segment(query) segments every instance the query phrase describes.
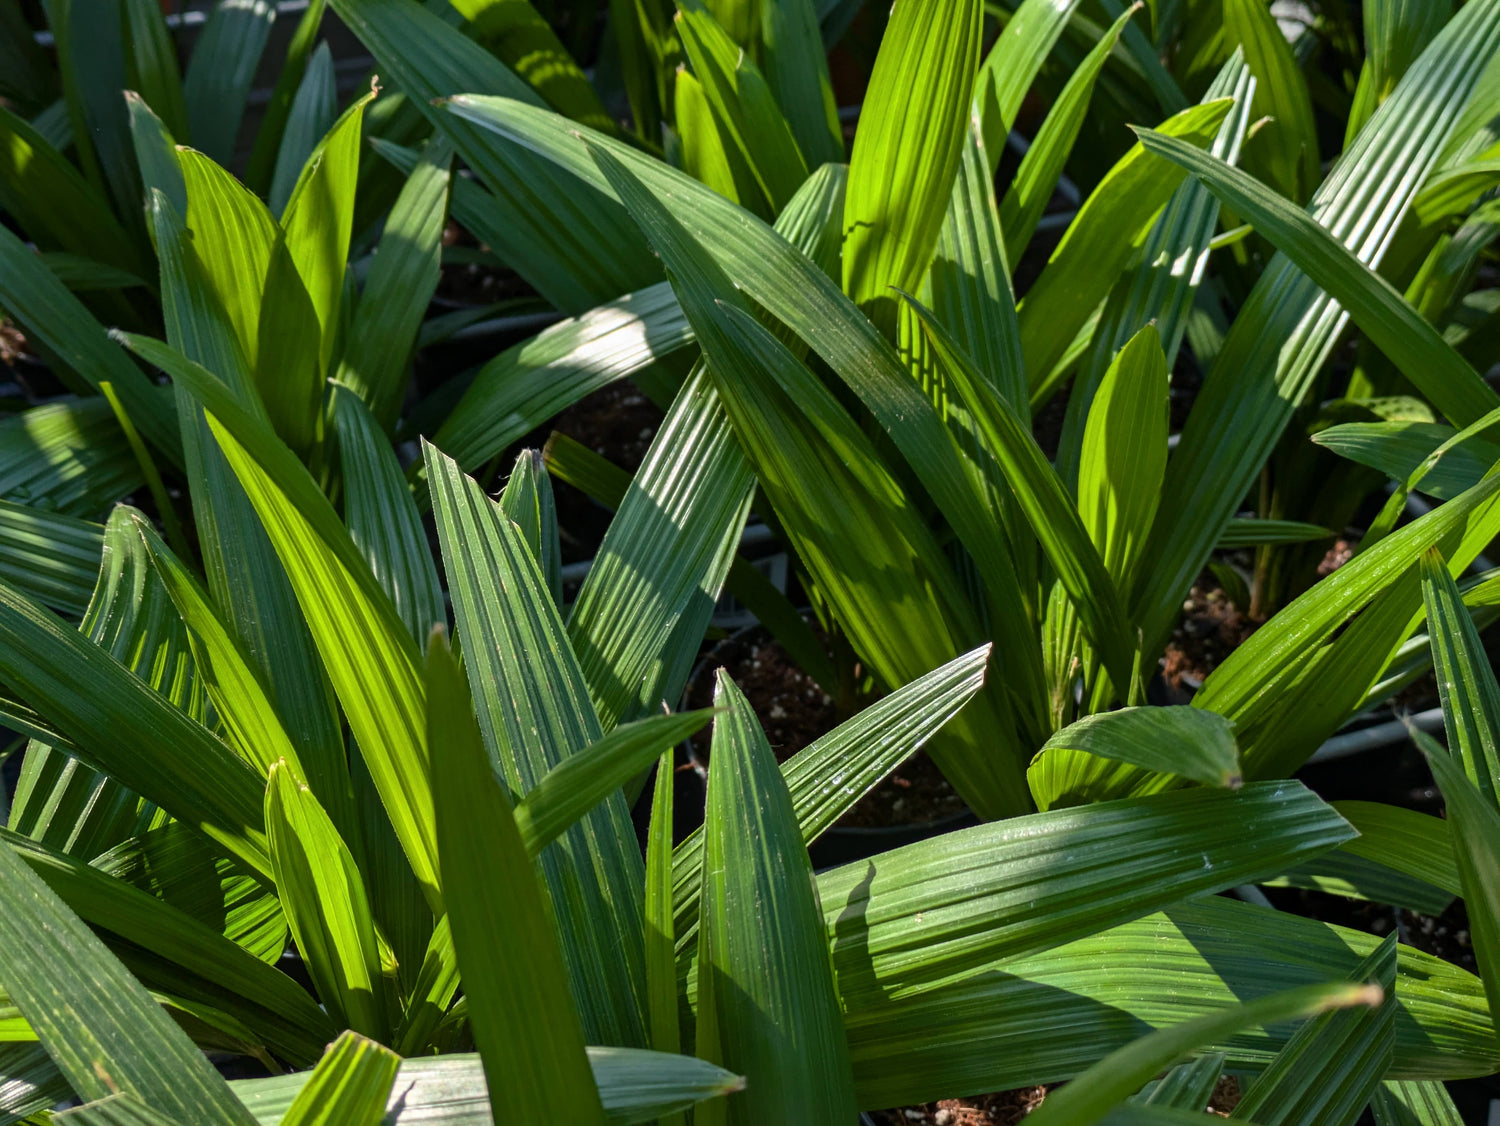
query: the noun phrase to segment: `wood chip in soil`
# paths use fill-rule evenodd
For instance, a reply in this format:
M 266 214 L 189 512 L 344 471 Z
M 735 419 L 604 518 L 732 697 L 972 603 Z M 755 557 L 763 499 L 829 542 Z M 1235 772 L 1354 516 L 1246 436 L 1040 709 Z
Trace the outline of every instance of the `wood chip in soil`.
M 960 1099 L 946 1099 L 916 1106 L 872 1112 L 869 1116 L 880 1126 L 1015 1126 L 1042 1104 L 1047 1090 L 1043 1085 L 994 1094 Z

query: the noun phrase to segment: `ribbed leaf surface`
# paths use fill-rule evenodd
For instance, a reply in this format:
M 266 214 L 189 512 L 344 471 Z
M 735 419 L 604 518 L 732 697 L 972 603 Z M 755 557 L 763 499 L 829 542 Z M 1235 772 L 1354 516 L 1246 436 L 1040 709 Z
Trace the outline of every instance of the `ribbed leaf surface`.
M 538 1121 L 552 1114 L 582 1126 L 603 1122 L 603 1113 L 584 1052 L 583 1030 L 570 996 L 565 966 L 533 866 L 528 858 L 506 794 L 480 737 L 465 676 L 437 630 L 428 648 L 426 687 L 432 706 L 429 717 L 441 873 L 449 896 L 449 917 L 473 1033 L 482 1057 L 494 1121 Z
M 452 460 L 428 445 L 427 468 L 447 576 L 466 665 L 476 689 L 477 713 L 492 767 L 517 797 L 526 796 L 552 768 L 599 740 L 603 734 L 580 669 L 537 562 L 512 522 Z M 561 943 L 570 986 L 588 1038 L 626 1045 L 643 1044 L 642 864 L 622 792 L 615 791 L 538 857 Z
M 704 871 L 699 942 L 700 987 L 697 1052 L 746 1076 L 747 1090 L 698 1114 L 697 1118 L 746 1126 L 773 1121 L 789 1124 L 852 1123 L 856 1118 L 847 1044 L 821 921 L 818 891 L 789 794 L 755 714 L 734 682 L 720 670 L 714 700 L 722 710 L 715 721 L 704 828 Z
M 952 985 L 902 999 L 885 995 L 893 981 L 843 995 L 861 1106 L 882 1107 L 1068 1079 L 1144 1033 L 1281 990 L 1343 978 L 1379 944 L 1374 936 L 1217 898 L 1184 904 L 1041 954 L 1008 962 Z M 1491 1073 L 1498 1059 L 1482 985 L 1473 975 L 1403 945 L 1398 950 L 1396 1045 L 1392 1078 L 1447 1078 Z M 1224 1036 L 1209 1048 L 1227 1053 L 1229 1067 L 1255 1071 L 1266 1066 L 1292 1033 L 1280 1025 Z
M 75 1091 L 85 1098 L 102 1098 L 122 1091 L 136 1094 L 160 1111 L 188 1123 L 249 1125 L 255 1121 L 202 1054 L 101 942 L 5 844 L 0 849 L 0 940 L 6 953 L 0 964 L 0 984 L 17 1003 Z

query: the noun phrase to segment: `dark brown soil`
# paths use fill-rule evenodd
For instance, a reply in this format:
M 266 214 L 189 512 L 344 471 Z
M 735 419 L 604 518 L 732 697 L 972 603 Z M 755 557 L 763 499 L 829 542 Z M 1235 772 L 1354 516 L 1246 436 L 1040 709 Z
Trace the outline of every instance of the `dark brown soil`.
M 629 382 L 619 381 L 594 392 L 560 414 L 551 428 L 585 445 L 611 462 L 633 474 L 638 470 L 663 419 L 663 412 Z
M 1191 589 L 1183 605 L 1183 615 L 1166 648 L 1162 664 L 1162 674 L 1169 688 L 1178 693 L 1189 693 L 1196 690 L 1213 670 L 1255 631 L 1259 624 L 1235 604 L 1211 576 L 1205 573 Z
M 1044 1101 L 1049 1087 L 1035 1086 L 993 1094 L 960 1099 L 947 1099 L 922 1105 L 871 1112 L 869 1116 L 879 1126 L 1015 1126 L 1037 1109 Z M 1242 1097 L 1239 1082 L 1235 1076 L 1224 1076 L 1219 1081 L 1208 1107 L 1210 1114 L 1227 1118 Z
M 1352 899 L 1308 889 L 1268 888 L 1265 893 L 1275 906 L 1292 913 L 1383 937 L 1398 928 L 1400 942 L 1441 958 L 1473 973 L 1478 973 L 1465 906 L 1458 898 L 1439 916 L 1429 916 L 1379 903 Z
M 836 703 L 806 674 L 798 668 L 764 629 L 756 628 L 718 643 L 689 686 L 687 706 L 694 708 L 712 707 L 715 670 L 723 666 L 754 708 L 778 761 L 785 761 L 838 724 Z M 692 738 L 694 755 L 706 763 L 710 752 L 710 729 L 705 728 Z
M 961 1099 L 947 1099 L 917 1106 L 872 1112 L 868 1116 L 880 1126 L 1012 1126 L 1019 1123 L 1041 1105 L 1048 1090 L 1043 1085 L 994 1094 Z
M 591 394 L 560 414 L 549 429 L 564 433 L 632 474 L 638 470 L 663 419 L 663 412 L 629 382 L 623 380 Z M 593 558 L 614 515 L 576 488 L 553 479 L 563 559 L 568 562 Z M 526 445 L 540 445 L 547 435 L 540 432 L 525 439 Z
M 724 666 L 754 708 L 778 761 L 784 761 L 833 728 L 841 721 L 834 701 L 794 663 L 765 630 L 757 628 L 719 643 L 701 666 L 689 687 L 687 703 L 691 708 L 712 707 L 713 671 Z M 963 814 L 967 807 L 932 761 L 920 751 L 885 778 L 836 824 L 841 828 L 876 828 L 927 824 Z M 710 729 L 705 729 L 693 737 L 692 750 L 699 762 L 706 762 L 710 752 Z
M 1333 544 L 1317 567 L 1317 575 L 1320 579 L 1328 576 L 1341 567 L 1351 559 L 1358 545 L 1358 537 L 1348 538 L 1340 537 Z
M 457 223 L 450 220 L 444 232 L 443 243 L 444 248 L 459 248 L 482 253 L 485 260 L 451 261 L 443 266 L 435 296 L 439 301 L 459 305 L 485 305 L 502 299 L 532 295 L 534 291 L 516 273 L 489 257 L 488 248 Z
M 0 318 L 0 363 L 10 366 L 19 358 L 28 352 L 26 337 L 10 320 Z
M 1224 1075 L 1219 1079 L 1209 1103 L 1208 1109 L 1212 1114 L 1223 1117 L 1228 1117 L 1240 1102 L 1242 1095 L 1239 1079 L 1232 1075 Z

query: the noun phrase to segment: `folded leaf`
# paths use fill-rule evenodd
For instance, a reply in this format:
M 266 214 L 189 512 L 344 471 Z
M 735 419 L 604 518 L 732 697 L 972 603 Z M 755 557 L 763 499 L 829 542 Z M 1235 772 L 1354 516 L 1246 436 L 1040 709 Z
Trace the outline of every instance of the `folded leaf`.
M 266 824 L 276 885 L 294 938 L 321 999 L 337 1023 L 367 1036 L 389 1037 L 375 928 L 362 877 L 349 849 L 310 790 L 284 763 L 271 768 L 266 793 Z
M 232 157 L 256 70 L 278 11 L 274 6 L 222 2 L 214 7 L 194 46 L 185 77 L 183 93 L 186 104 L 190 136 L 194 144 L 216 160 L 226 163 Z
M 697 1052 L 746 1075 L 747 1091 L 699 1113 L 742 1126 L 773 1121 L 787 1124 L 853 1122 L 856 1114 L 848 1052 L 812 871 L 792 803 L 763 732 L 739 688 L 720 670 L 714 700 L 724 710 L 716 717 L 704 829 L 704 871 L 699 946 L 700 982 Z
M 1040 1126 L 1059 1122 L 1084 1126 L 1103 1120 L 1113 1106 L 1124 1099 L 1135 1086 L 1186 1054 L 1249 1025 L 1263 1025 L 1354 1006 L 1378 1006 L 1384 995 L 1378 986 L 1333 983 L 1292 990 L 1159 1030 L 1110 1055 L 1065 1087 L 1053 1092 L 1033 1116 Z
M 1434 668 L 1444 716 L 1448 746 L 1462 764 L 1466 775 L 1491 805 L 1500 808 L 1500 718 L 1500 691 L 1490 659 L 1483 647 L 1474 622 L 1437 549 L 1428 549 L 1421 558 L 1420 568 Z
M 428 652 L 426 687 L 430 702 L 429 732 L 442 880 L 448 894 L 449 917 L 474 1035 L 484 1063 L 494 1121 L 539 1121 L 553 1115 L 582 1124 L 604 1121 L 601 1103 L 585 1056 L 582 1029 L 570 995 L 565 968 L 535 874 L 504 791 L 482 743 L 464 673 L 449 652 L 444 634 L 435 630 Z
M 364 109 L 375 96 L 372 91 L 348 107 L 311 154 L 288 199 L 281 221 L 289 252 L 311 300 L 321 331 L 319 372 L 329 371 L 339 328 L 339 312 L 350 239 Z
M 990 453 L 1003 468 L 1017 502 L 1069 596 L 1117 686 L 1130 684 L 1134 649 L 1117 590 L 1078 510 L 1019 414 L 991 390 L 949 334 L 926 309 L 913 301 L 912 305 L 943 369 L 953 382 L 956 393 L 975 420 Z
M 1225 1060 L 1223 1053 L 1201 1055 L 1198 1059 L 1177 1066 L 1160 1079 L 1146 1084 L 1129 1102 L 1140 1105 L 1180 1108 L 1199 1112 L 1206 1108 L 1221 1076 Z
M 1183 142 L 1142 129 L 1138 131 L 1142 145 L 1192 171 L 1231 209 L 1243 216 L 1346 309 L 1362 330 L 1430 400 L 1456 423 L 1465 426 L 1500 405 L 1500 396 L 1490 389 L 1462 356 L 1389 285 L 1307 212 L 1287 202 L 1243 172 Z
M 72 1087 L 85 1100 L 127 1091 L 157 1110 L 187 1123 L 250 1125 L 254 1120 L 209 1062 L 101 942 L 8 847 L 0 846 L 0 940 L 7 954 L 0 964 L 0 986 L 16 1001 Z
M 1492 797 L 1482 794 L 1466 776 L 1451 752 L 1444 749 L 1419 729 L 1411 728 L 1413 740 L 1424 753 L 1447 805 L 1447 814 L 1452 823 L 1452 841 L 1470 924 L 1471 938 L 1479 971 L 1492 1007 L 1500 1002 L 1500 851 L 1500 815 Z
M 1088 110 L 1096 81 L 1135 11 L 1133 7 L 1116 19 L 1072 73 L 1048 111 L 1047 117 L 1030 144 L 1000 207 L 1000 222 L 1005 235 L 1006 254 L 1012 260 L 1018 260 L 1030 241 L 1040 219 L 1055 190 L 1066 160 L 1073 149 Z
M 569 616 L 568 630 L 603 726 L 608 727 L 664 700 L 676 701 L 690 668 L 668 677 L 671 667 L 694 655 L 741 534 L 754 491 L 754 475 L 732 431 L 728 414 L 709 374 L 700 364 L 683 384 L 613 520 Z M 678 629 L 697 632 L 673 645 Z
M 1233 725 L 1220 716 L 1194 707 L 1128 707 L 1085 717 L 1049 737 L 1028 771 L 1028 779 L 1040 809 L 1050 809 L 1065 786 L 1054 773 L 1052 750 L 1073 750 L 1218 787 L 1237 788 L 1241 782 L 1238 750 L 1233 735 Z
M 1463 1126 L 1463 1119 L 1443 1084 L 1433 1080 L 1385 1080 L 1370 1103 L 1378 1126 Z
M 476 706 L 490 765 L 517 799 L 528 794 L 548 773 L 604 736 L 540 566 L 512 522 L 454 462 L 429 445 L 426 459 L 440 543 L 466 665 L 477 687 Z M 641 997 L 644 975 L 641 929 L 642 863 L 622 791 L 616 789 L 536 858 L 548 892 L 571 991 L 587 1036 L 629 1045 L 645 1042 Z
M 401 1060 L 394 1052 L 351 1031 L 345 1031 L 331 1045 L 307 1079 L 281 1121 L 281 1126 L 376 1126 L 384 1120 L 387 1102 L 398 1073 Z
M 736 160 L 750 173 L 759 198 L 740 202 L 763 214 L 779 214 L 807 177 L 808 167 L 789 126 L 760 71 L 701 2 L 683 1 L 675 24 L 724 144 L 733 145 Z
M 351 387 L 336 383 L 332 390 L 331 415 L 338 441 L 345 495 L 345 516 L 351 537 L 368 559 L 373 572 L 418 644 L 422 644 L 434 624 L 446 624 L 447 614 L 433 557 L 418 510 L 395 453 L 370 410 Z
M 982 38 L 982 5 L 976 0 L 939 4 L 926 0 L 899 0 L 894 5 L 874 65 L 851 158 L 844 221 L 843 288 L 856 303 L 874 311 L 873 318 L 889 332 L 896 316 L 890 286 L 915 292 L 928 265 L 938 237 L 961 158 Z
M 406 388 L 409 358 L 420 326 L 441 274 L 441 241 L 447 216 L 453 148 L 440 139 L 432 140 L 387 216 L 375 257 L 346 335 L 336 378 L 363 398 L 381 427 L 389 432 L 400 412 Z

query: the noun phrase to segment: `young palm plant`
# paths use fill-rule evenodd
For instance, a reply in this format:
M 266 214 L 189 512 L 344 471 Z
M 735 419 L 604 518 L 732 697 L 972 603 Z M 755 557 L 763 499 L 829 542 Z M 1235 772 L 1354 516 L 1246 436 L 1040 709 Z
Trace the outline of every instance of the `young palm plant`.
M 573 178 L 566 207 L 587 206 L 595 230 L 626 228 L 580 261 L 559 250 L 546 263 L 598 282 L 605 258 L 635 264 L 643 234 L 673 275 L 670 295 L 660 282 L 598 306 L 504 353 L 485 367 L 432 440 L 471 470 L 577 397 L 625 375 L 659 390 L 679 352 L 718 338 L 708 370 L 760 493 L 756 508 L 782 532 L 824 626 L 843 634 L 879 683 L 898 684 L 987 636 L 1004 637 L 990 689 L 930 750 L 952 782 L 982 816 L 1013 814 L 1062 795 L 1120 793 L 1084 758 L 1045 795 L 1029 793 L 1024 774 L 1036 750 L 1072 719 L 1140 698 L 1190 584 L 1216 546 L 1294 541 L 1325 534 L 1303 523 L 1235 521 L 1237 511 L 1351 317 L 1436 410 L 1464 426 L 1496 402 L 1472 366 L 1372 275 L 1394 233 L 1404 261 L 1422 258 L 1489 182 L 1470 166 L 1490 127 L 1483 112 L 1500 11 L 1468 3 L 1406 67 L 1316 190 L 1305 162 L 1272 182 L 1307 185 L 1308 213 L 1232 172 L 1261 90 L 1301 78 L 1256 36 L 1223 64 L 1200 105 L 1179 109 L 1106 172 L 1017 309 L 1006 264 L 1027 246 L 1112 47 L 1132 25 L 1118 20 L 1058 102 L 1002 200 L 991 192 L 992 153 L 1068 16 L 1025 4 L 981 63 L 978 5 L 939 21 L 914 2 L 898 6 L 873 75 L 847 171 L 826 164 L 798 187 L 784 171 L 813 165 L 800 148 L 826 149 L 826 98 L 783 90 L 770 76 L 801 17 L 769 14 L 745 52 L 709 12 L 688 6 L 675 23 L 688 65 L 676 80 L 706 111 L 679 115 L 681 170 L 619 140 L 594 135 L 518 95 L 449 97 L 423 111 L 478 173 L 516 158 Z M 1277 250 L 1226 338 L 1199 362 L 1213 367 L 1168 461 L 1165 377 L 1195 316 L 1221 198 Z M 406 6 L 351 1 L 335 5 L 414 100 L 441 99 L 459 85 L 500 85 L 461 36 L 443 37 Z M 663 243 L 651 228 L 629 224 L 616 181 L 593 157 L 603 149 L 660 198 L 689 238 Z M 1072 379 L 1055 468 L 1030 438 L 1030 415 Z M 710 324 L 751 303 L 769 313 L 790 354 Z M 553 205 L 515 213 L 498 186 L 488 205 L 556 240 L 581 228 Z M 1308 753 L 1346 718 L 1380 676 L 1383 660 L 1344 706 L 1325 708 L 1298 738 Z M 788 644 L 838 697 L 835 673 L 781 607 Z M 827 224 L 792 254 L 755 217 Z M 413 59 L 398 44 L 425 29 L 453 51 Z M 576 452 L 562 449 L 554 464 L 582 481 Z M 1279 167 L 1273 153 L 1253 146 L 1256 167 Z M 696 296 L 684 292 L 689 269 L 703 284 Z M 717 144 L 721 161 L 689 159 Z
M 632 134 L 529 4 L 333 0 L 386 84 L 334 118 L 325 55 L 310 53 L 324 5 L 314 4 L 243 182 L 225 170 L 239 111 L 195 96 L 176 114 L 166 74 L 141 53 L 164 38 L 150 3 L 122 8 L 131 34 L 100 42 L 133 66 L 145 97 L 109 105 L 78 64 L 89 4 L 52 4 L 65 104 L 88 128 L 79 169 L 8 123 L 12 166 L 2 203 L 42 251 L 63 242 L 73 203 L 130 231 L 131 283 L 76 260 L 40 257 L 0 230 L 0 302 L 81 394 L 18 414 L 0 435 L 0 716 L 30 738 L 0 851 L 0 1115 L 84 1121 L 853 1122 L 859 1110 L 1073 1079 L 1038 1112 L 1060 1124 L 1200 1119 L 1225 1069 L 1247 1077 L 1238 1117 L 1260 1122 L 1444 1121 L 1443 1081 L 1499 1067 L 1489 1000 L 1496 994 L 1484 732 L 1494 677 L 1481 659 L 1466 605 L 1493 602 L 1492 577 L 1454 584 L 1500 529 L 1486 430 L 1495 394 L 1474 371 L 1483 354 L 1439 332 L 1471 285 L 1487 228 L 1500 0 L 1469 0 L 1450 19 L 1371 3 L 1369 58 L 1326 177 L 1302 71 L 1265 7 L 1250 0 L 1152 5 L 1149 38 L 1123 5 L 1025 0 L 983 56 L 984 8 L 899 0 L 888 18 L 848 165 L 824 54 L 858 5 L 683 3 L 674 19 L 653 1 L 610 5 Z M 1185 589 L 1219 544 L 1273 544 L 1313 534 L 1288 520 L 1236 521 L 1245 496 L 1320 395 L 1321 371 L 1352 316 L 1367 350 L 1345 397 L 1361 409 L 1401 389 L 1411 402 L 1387 422 L 1332 427 L 1320 443 L 1402 483 L 1354 560 L 1283 609 L 1214 673 L 1190 708 L 1141 706 Z M 712 712 L 672 712 L 727 585 L 829 689 L 843 673 L 779 592 L 754 585 L 736 551 L 753 509 L 790 549 L 820 621 L 872 672 L 880 697 L 779 767 L 749 702 L 721 671 Z M 391 439 L 422 431 L 451 398 L 401 416 L 449 210 L 566 319 L 484 366 L 405 472 Z M 1327 804 L 1288 777 L 1393 677 L 1411 676 L 1425 619 L 1456 749 L 1473 794 L 1434 757 L 1456 828 L 1376 803 Z M 925 746 L 985 823 L 816 874 L 806 849 L 898 763 Z M 1480 977 L 1394 942 L 1217 896 L 1255 882 L 1332 888 L 1417 907 L 1464 894 L 1477 935 Z M 667 409 L 648 456 L 632 479 L 557 446 L 519 460 L 492 500 L 470 473 L 591 390 L 629 376 Z M 1098 181 L 1018 304 L 1012 265 L 1040 246 L 1043 215 L 1086 130 L 1126 115 L 1159 124 L 1093 161 Z M 565 601 L 549 462 L 618 509 L 586 581 Z M 701 830 L 674 844 L 670 747 L 712 722 L 708 801 Z M 1203 328 L 1231 294 L 1204 286 L 1222 205 L 1244 294 L 1220 340 Z M 1209 374 L 1170 456 L 1166 395 L 1183 340 Z M 1053 102 L 1003 194 L 994 191 L 1002 149 L 1034 84 Z M 1033 414 L 1070 387 L 1055 460 L 1033 438 Z M 659 759 L 643 858 L 628 800 Z M 131 199 L 107 204 L 91 163 L 125 160 Z M 226 1083 L 202 1055 L 247 1056 L 272 1075 Z M 1443 503 L 1398 527 L 1399 507 L 1430 475 Z M 388 207 L 368 268 L 350 269 L 373 209 Z M 157 519 L 128 505 L 88 520 L 145 482 Z M 1052 53 L 1076 64 L 1061 84 L 1044 69 Z M 186 481 L 190 522 L 162 479 Z

